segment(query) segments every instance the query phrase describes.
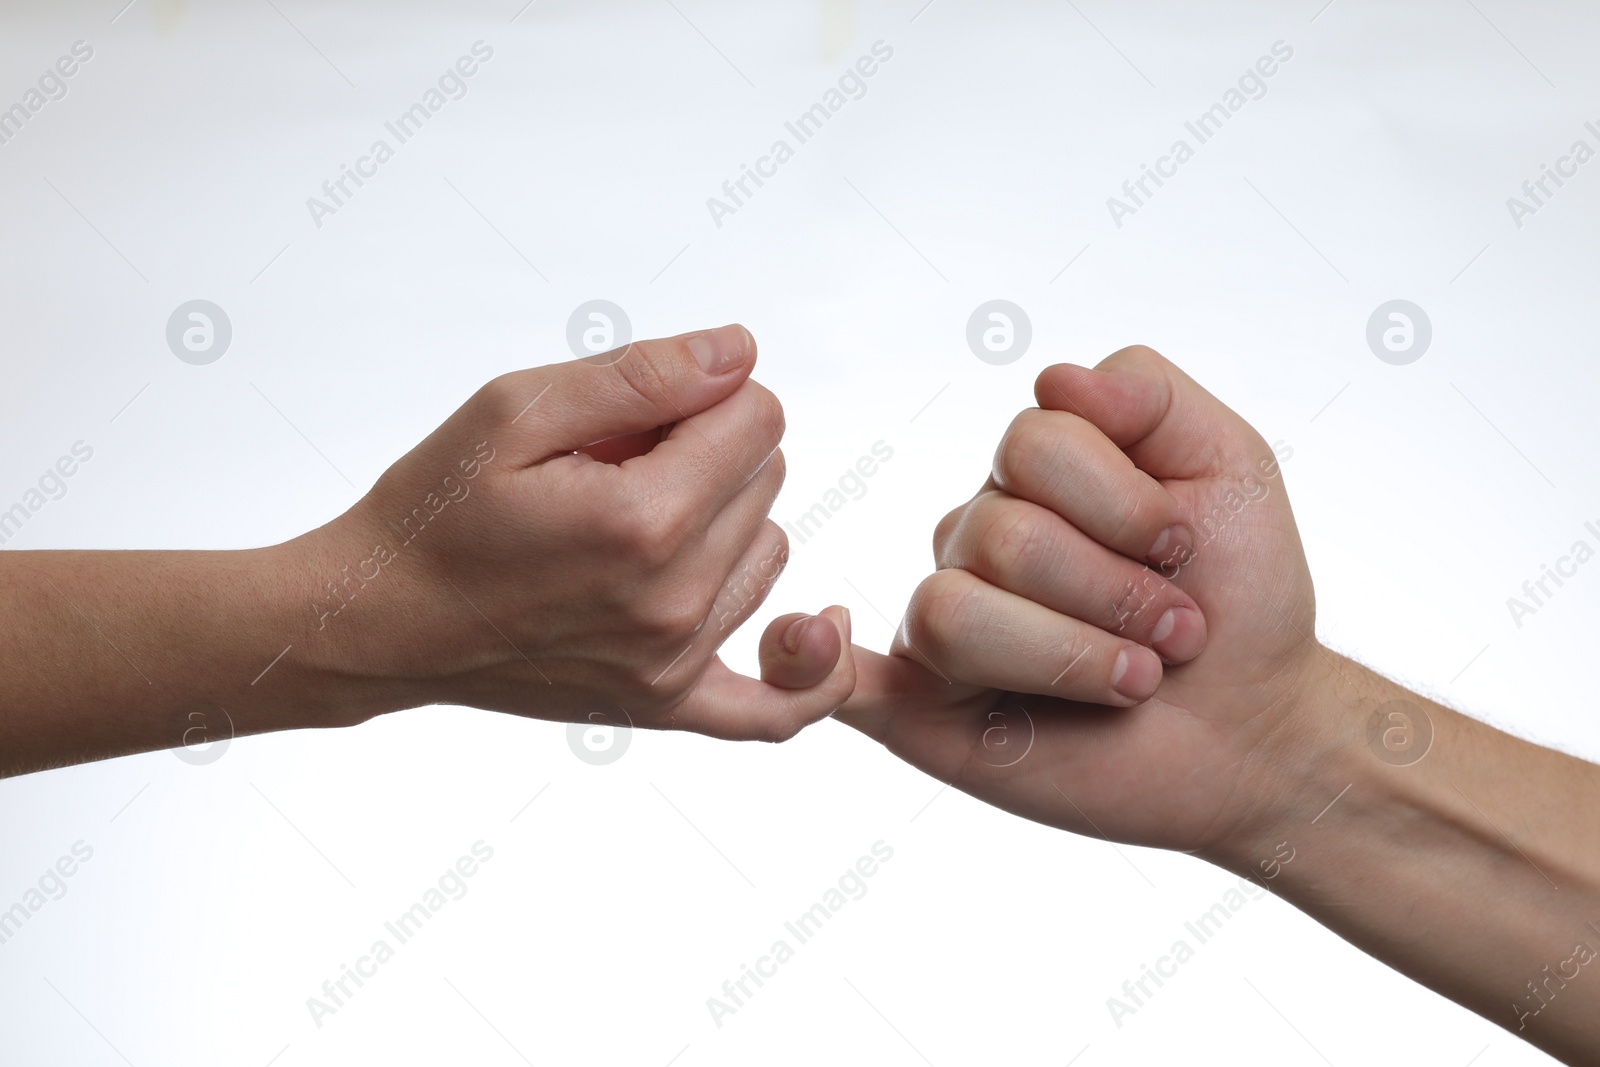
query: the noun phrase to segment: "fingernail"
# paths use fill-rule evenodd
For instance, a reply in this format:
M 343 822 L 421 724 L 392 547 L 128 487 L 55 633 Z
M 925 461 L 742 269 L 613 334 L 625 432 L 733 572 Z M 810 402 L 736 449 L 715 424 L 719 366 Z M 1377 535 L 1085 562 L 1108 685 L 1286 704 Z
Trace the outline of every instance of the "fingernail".
M 1151 635 L 1151 644 L 1162 657 L 1169 662 L 1176 663 L 1186 662 L 1198 655 L 1204 646 L 1206 634 L 1204 618 L 1198 611 L 1184 606 L 1176 606 L 1167 610 L 1158 621 Z
M 742 325 L 732 324 L 717 329 L 694 335 L 687 340 L 686 344 L 703 370 L 709 374 L 720 374 L 742 362 L 749 342 L 750 336 Z
M 1138 646 L 1128 646 L 1120 652 L 1115 662 L 1111 681 L 1112 687 L 1117 693 L 1130 700 L 1141 701 L 1148 699 L 1155 691 L 1159 683 L 1161 672 L 1161 665 L 1156 655 L 1149 650 Z
M 843 614 L 844 625 L 843 636 L 844 640 L 847 644 L 851 642 L 852 638 L 852 623 L 851 614 L 848 607 L 841 606 L 841 610 Z
M 1157 563 L 1164 563 L 1181 549 L 1192 550 L 1192 540 L 1186 526 L 1175 524 L 1163 530 L 1147 553 L 1146 560 Z
M 806 627 L 814 620 L 815 616 L 808 616 L 796 620 L 787 627 L 780 641 L 781 645 L 789 655 L 798 654 Z

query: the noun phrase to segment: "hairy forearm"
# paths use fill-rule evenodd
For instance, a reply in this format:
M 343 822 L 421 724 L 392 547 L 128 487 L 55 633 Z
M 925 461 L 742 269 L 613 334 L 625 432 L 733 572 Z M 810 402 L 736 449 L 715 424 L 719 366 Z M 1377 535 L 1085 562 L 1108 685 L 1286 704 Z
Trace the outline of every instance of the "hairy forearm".
M 299 547 L 279 546 L 249 551 L 132 552 L 53 551 L 0 553 L 0 774 L 15 774 L 77 762 L 274 730 L 351 724 L 404 703 L 401 694 L 370 678 L 359 678 L 346 671 L 312 608 L 312 586 Z
M 1326 653 L 1320 684 L 1244 776 L 1258 785 L 1258 799 L 1244 829 L 1209 859 L 1258 880 L 1370 954 L 1553 1054 L 1574 1062 L 1600 1062 L 1600 767 L 1520 740 L 1418 696 L 1345 658 Z

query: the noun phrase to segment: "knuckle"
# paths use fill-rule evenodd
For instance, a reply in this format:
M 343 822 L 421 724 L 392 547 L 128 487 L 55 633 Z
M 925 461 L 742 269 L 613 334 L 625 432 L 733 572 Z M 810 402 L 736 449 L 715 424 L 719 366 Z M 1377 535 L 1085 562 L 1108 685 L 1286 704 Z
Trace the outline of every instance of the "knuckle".
M 1162 530 L 1179 520 L 1180 510 L 1176 500 L 1140 472 L 1131 472 L 1131 479 L 1115 513 L 1119 518 L 1107 542 L 1138 558 L 1150 547 Z
M 749 392 L 753 418 L 758 426 L 770 433 L 774 446 L 782 437 L 786 428 L 786 416 L 781 402 L 774 392 L 754 381 L 748 381 L 740 388 Z
M 768 519 L 764 525 L 764 533 L 770 538 L 760 553 L 743 561 L 725 584 L 725 589 L 743 597 L 741 603 L 750 603 L 758 598 L 763 602 L 790 560 L 790 548 L 787 534 Z
M 1125 546 L 1137 540 L 1139 532 L 1146 527 L 1146 510 L 1137 491 L 1130 491 L 1124 498 L 1114 513 L 1117 517 L 1115 525 L 1107 537 L 1107 542 L 1113 546 Z M 1136 551 L 1140 551 L 1145 546 L 1141 546 Z
M 730 576 L 709 606 L 706 613 L 708 619 L 715 622 L 719 629 L 725 630 L 746 618 L 765 601 L 787 558 L 786 549 L 768 554 L 739 568 Z
M 781 490 L 786 481 L 787 475 L 787 460 L 781 448 L 776 448 L 766 462 L 763 473 L 773 481 L 774 495 Z
M 745 486 L 753 486 L 756 492 L 763 497 L 769 508 L 781 491 L 787 477 L 787 461 L 780 449 L 775 449 L 762 464 L 745 482 Z
M 980 572 L 1008 585 L 1021 582 L 1038 570 L 1047 535 L 1039 516 L 1030 509 L 1017 506 L 1004 506 L 997 509 L 986 525 L 975 546 L 974 563 Z
M 526 372 L 511 372 L 491 379 L 478 389 L 469 402 L 469 406 L 476 417 L 492 425 L 508 425 L 535 394 L 543 387 L 534 382 Z
M 671 398 L 678 394 L 686 363 L 693 361 L 684 341 L 676 338 L 668 338 L 629 343 L 623 355 L 609 365 L 609 370 L 614 373 L 622 386 L 636 394 L 650 406 L 664 413 L 671 411 Z
M 1006 432 L 997 451 L 995 465 L 996 479 L 1003 485 L 1015 485 L 1033 476 L 1044 466 L 1049 447 L 1048 429 L 1042 416 L 1043 412 L 1037 409 L 1028 409 L 1015 417 Z
M 936 525 L 933 533 L 932 544 L 935 560 L 941 564 L 945 563 L 947 550 L 950 546 L 950 542 L 968 511 L 969 505 L 963 505 L 945 514 Z
M 649 541 L 652 535 L 650 524 L 638 500 L 624 500 L 613 501 L 613 506 L 600 510 L 595 520 L 596 532 L 608 547 L 623 550 L 631 555 L 634 549 Z
M 645 543 L 642 547 L 644 559 L 655 566 L 663 566 L 675 557 L 688 539 L 696 518 L 693 506 L 685 494 L 651 486 L 640 492 L 638 507 Z
M 923 580 L 912 596 L 906 619 L 907 634 L 925 653 L 937 657 L 945 656 L 961 647 L 974 622 L 974 584 L 971 575 L 962 570 L 951 568 L 937 571 Z
M 647 497 L 637 496 L 615 502 L 614 506 L 602 512 L 597 522 L 601 539 L 605 545 L 648 570 L 658 570 L 667 565 L 676 555 L 680 543 L 673 537 L 672 519 L 667 516 L 657 501 Z
M 709 598 L 694 590 L 664 590 L 637 596 L 630 602 L 628 613 L 634 625 L 647 634 L 678 646 L 670 649 L 670 655 L 675 656 L 683 651 L 682 644 L 694 636 L 706 621 L 713 606 Z M 652 678 L 665 668 L 667 664 L 656 664 Z
M 933 546 L 936 563 L 942 567 L 961 566 L 961 561 L 959 557 L 963 534 L 969 527 L 971 520 L 984 512 L 998 495 L 992 492 L 981 491 L 970 500 L 945 514 L 936 525 L 933 536 Z

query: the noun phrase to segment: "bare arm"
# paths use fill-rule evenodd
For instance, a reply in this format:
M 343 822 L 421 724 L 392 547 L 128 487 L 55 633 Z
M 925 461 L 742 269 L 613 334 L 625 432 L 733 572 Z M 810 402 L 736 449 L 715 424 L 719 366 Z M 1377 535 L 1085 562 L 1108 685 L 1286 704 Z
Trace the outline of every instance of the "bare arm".
M 402 685 L 357 677 L 337 667 L 308 610 L 313 577 L 296 558 L 304 544 L 235 552 L 10 552 L 0 556 L 0 614 L 5 620 L 0 648 L 0 677 L 5 679 L 4 712 L 0 716 L 1 773 L 13 774 L 76 762 L 273 730 L 353 724 L 408 704 Z
M 859 684 L 840 717 L 938 778 L 1009 811 L 1064 829 L 1196 854 L 1266 885 L 1369 953 L 1544 1049 L 1575 1063 L 1600 1061 L 1600 767 L 1521 741 L 1415 695 L 1317 643 L 1313 587 L 1274 451 L 1251 427 L 1157 353 L 1136 347 L 1115 354 L 1094 370 L 1062 365 L 1044 371 L 1035 390 L 1041 407 L 1020 414 L 999 447 L 990 484 L 941 522 L 934 541 L 938 570 L 919 586 L 890 656 L 855 649 Z
M 490 383 L 385 474 L 349 512 L 314 532 L 272 548 L 231 552 L 0 552 L 0 774 L 273 730 L 350 725 L 387 711 L 433 703 L 455 703 L 548 719 L 693 730 L 727 738 L 782 739 L 835 708 L 854 681 L 850 659 L 838 655 L 848 623 L 842 609 L 774 620 L 762 644 L 764 682 L 739 676 L 716 658 L 719 646 L 763 601 L 788 558 L 784 533 L 766 517 L 783 477 L 781 409 L 773 395 L 748 378 L 756 350 L 748 332 L 737 326 L 634 345 L 603 357 L 509 374 Z
M 1263 877 L 1262 862 L 1286 841 L 1296 856 L 1268 886 L 1359 948 L 1569 1063 L 1594 1062 L 1600 1057 L 1600 767 L 1521 740 L 1418 696 L 1348 659 L 1326 652 L 1325 667 L 1307 686 L 1293 726 L 1260 750 L 1264 770 L 1255 807 L 1206 857 L 1238 873 Z

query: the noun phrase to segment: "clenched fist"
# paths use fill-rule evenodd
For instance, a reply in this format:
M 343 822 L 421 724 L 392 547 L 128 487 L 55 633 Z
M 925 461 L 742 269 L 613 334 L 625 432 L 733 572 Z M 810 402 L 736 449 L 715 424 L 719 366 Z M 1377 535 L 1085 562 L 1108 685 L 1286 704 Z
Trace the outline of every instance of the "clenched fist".
M 1259 770 L 1277 758 L 1271 745 L 1319 664 L 1311 581 L 1273 450 L 1251 427 L 1168 361 L 1149 349 L 1130 347 L 1092 369 L 1060 364 L 1043 371 L 1036 384 L 1037 407 L 1018 415 L 997 450 L 992 478 L 973 499 L 942 520 L 935 535 L 936 570 L 917 590 L 889 657 L 856 649 L 859 686 L 839 716 L 931 774 L 993 804 L 1058 827 L 1128 842 L 1187 850 L 1205 849 L 1222 839 L 1271 791 Z

